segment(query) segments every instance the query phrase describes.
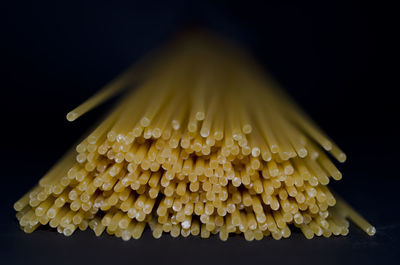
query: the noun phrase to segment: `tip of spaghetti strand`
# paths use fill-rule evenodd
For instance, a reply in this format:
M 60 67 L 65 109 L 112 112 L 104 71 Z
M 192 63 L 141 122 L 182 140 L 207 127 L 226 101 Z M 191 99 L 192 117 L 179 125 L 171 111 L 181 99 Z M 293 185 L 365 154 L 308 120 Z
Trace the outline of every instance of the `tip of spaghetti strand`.
M 78 118 L 78 114 L 76 112 L 72 111 L 70 112 L 66 115 L 66 119 L 71 122 L 77 119 Z
M 172 120 L 171 123 L 172 127 L 175 131 L 178 130 L 179 130 L 180 126 L 180 125 L 179 121 L 175 120 Z
M 21 211 L 23 208 L 23 204 L 17 201 L 13 206 L 16 211 Z
M 242 129 L 243 133 L 248 134 L 250 134 L 252 131 L 252 126 L 249 124 L 245 124 Z
M 330 151 L 332 148 L 332 143 L 329 141 L 327 140 L 322 143 L 321 144 L 323 148 L 327 151 Z
M 305 148 L 300 148 L 302 149 L 299 149 L 298 153 L 299 157 L 303 158 L 307 156 L 308 152 Z
M 209 130 L 205 129 L 202 128 L 200 131 L 200 135 L 204 138 L 208 137 L 210 133 Z
M 196 120 L 201 121 L 205 119 L 205 113 L 201 111 L 200 111 L 196 113 L 195 116 Z
M 376 228 L 373 226 L 368 227 L 366 229 L 366 233 L 370 236 L 371 236 L 375 235 L 376 231 Z
M 141 126 L 146 127 L 148 127 L 150 124 L 151 120 L 147 117 L 143 117 L 140 121 Z
M 337 158 L 339 162 L 343 163 L 344 162 L 345 162 L 347 158 L 346 154 L 342 152 L 342 153 L 339 154 Z

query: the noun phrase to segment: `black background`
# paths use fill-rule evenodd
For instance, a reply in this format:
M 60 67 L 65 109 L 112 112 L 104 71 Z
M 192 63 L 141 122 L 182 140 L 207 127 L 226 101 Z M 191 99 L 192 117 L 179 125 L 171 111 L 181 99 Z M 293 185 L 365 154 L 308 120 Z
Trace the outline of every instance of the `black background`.
M 253 263 L 257 262 L 283 264 L 334 264 L 355 262 L 367 264 L 376 264 L 381 261 L 394 265 L 399 258 L 399 218 L 398 210 L 399 175 L 396 162 L 398 141 L 395 95 L 389 92 L 398 88 L 398 82 L 394 81 L 397 70 L 391 63 L 394 59 L 392 36 L 397 34 L 393 7 L 382 2 L 374 3 L 347 1 L 342 2 L 266 1 L 78 1 L 8 1 L 0 4 L 1 28 L 0 42 L 1 54 L 1 175 L 0 264 L 71 264 L 83 262 L 110 263 L 131 264 L 137 261 L 154 263 L 231 264 Z M 338 183 L 332 183 L 333 187 L 377 228 L 377 233 L 372 239 L 352 224 L 348 237 L 307 240 L 295 230 L 290 239 L 278 241 L 268 238 L 260 242 L 246 242 L 243 238 L 236 236 L 223 243 L 216 237 L 204 241 L 198 238 L 176 239 L 166 236 L 156 241 L 147 230 L 141 240 L 127 242 L 105 235 L 97 239 L 91 231 L 77 232 L 68 239 L 49 229 L 44 228 L 28 235 L 19 230 L 11 204 L 25 193 L 110 104 L 100 107 L 72 123 L 66 121 L 65 114 L 147 52 L 188 25 L 202 26 L 234 39 L 246 47 L 276 78 L 311 116 L 347 153 L 348 161 L 340 167 L 345 177 Z

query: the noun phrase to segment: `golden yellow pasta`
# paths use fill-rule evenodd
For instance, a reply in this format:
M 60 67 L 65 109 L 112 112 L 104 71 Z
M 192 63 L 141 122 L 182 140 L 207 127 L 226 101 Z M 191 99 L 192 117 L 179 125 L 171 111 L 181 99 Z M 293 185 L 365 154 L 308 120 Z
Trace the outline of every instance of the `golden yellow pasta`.
M 72 121 L 117 93 L 126 93 L 98 126 L 47 173 L 34 188 L 14 204 L 20 226 L 28 234 L 41 225 L 47 225 L 68 236 L 78 229 L 83 230 L 91 228 L 98 237 L 105 232 L 126 240 L 140 238 L 146 227 L 150 227 L 153 237 L 158 238 L 168 232 L 172 237 L 193 235 L 207 238 L 215 234 L 222 240 L 227 240 L 232 233 L 243 234 L 246 240 L 261 240 L 265 235 L 277 239 L 290 237 L 291 229 L 297 227 L 308 239 L 316 236 L 347 235 L 349 226 L 348 217 L 369 235 L 375 234 L 375 228 L 365 220 L 341 199 L 330 191 L 327 186 L 331 179 L 339 180 L 343 177 L 326 152 L 343 163 L 347 156 L 322 132 L 257 64 L 246 53 L 224 40 L 202 33 L 184 35 L 157 54 L 156 58 L 134 66 L 66 116 Z

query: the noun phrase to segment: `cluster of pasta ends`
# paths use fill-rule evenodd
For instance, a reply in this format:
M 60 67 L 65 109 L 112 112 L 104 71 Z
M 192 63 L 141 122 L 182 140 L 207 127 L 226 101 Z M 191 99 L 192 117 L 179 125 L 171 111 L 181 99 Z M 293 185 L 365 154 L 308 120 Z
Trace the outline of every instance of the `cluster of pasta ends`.
M 236 234 L 243 234 L 246 240 L 260 240 L 267 236 L 277 239 L 288 238 L 292 231 L 301 231 L 308 240 L 316 236 L 347 235 L 349 231 L 348 217 L 369 235 L 375 234 L 375 228 L 371 225 L 326 186 L 332 180 L 340 180 L 343 176 L 331 161 L 329 155 L 344 163 L 346 155 L 324 134 L 253 60 L 250 56 L 227 41 L 202 34 L 187 34 L 136 64 L 66 116 L 70 122 L 118 93 L 124 93 L 118 102 L 97 126 L 54 165 L 35 187 L 15 203 L 16 216 L 23 231 L 30 233 L 42 225 L 48 225 L 66 236 L 70 236 L 76 229 L 85 230 L 90 227 L 98 237 L 104 232 L 126 240 L 140 238 L 147 225 L 156 239 L 166 233 L 173 237 L 194 235 L 206 238 L 216 234 L 224 241 Z

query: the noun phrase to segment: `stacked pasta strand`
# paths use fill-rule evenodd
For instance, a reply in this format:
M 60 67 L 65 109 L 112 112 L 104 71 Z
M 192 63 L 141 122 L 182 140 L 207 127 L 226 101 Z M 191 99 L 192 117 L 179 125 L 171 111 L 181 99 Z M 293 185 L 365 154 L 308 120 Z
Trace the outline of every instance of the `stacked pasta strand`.
M 136 88 L 127 90 L 123 98 L 94 131 L 68 153 L 40 180 L 39 184 L 14 204 L 21 228 L 29 233 L 41 225 L 49 225 L 68 237 L 77 229 L 86 230 L 89 226 L 98 237 L 105 231 L 122 239 L 139 238 L 148 224 L 155 239 L 168 232 L 173 237 L 195 235 L 205 238 L 217 233 L 222 241 L 231 235 L 243 233 L 246 240 L 259 240 L 271 234 L 274 239 L 290 237 L 292 227 L 298 227 L 308 239 L 314 236 L 347 235 L 348 229 L 347 216 L 371 236 L 376 230 L 342 200 L 333 195 L 326 186 L 331 179 L 340 180 L 342 175 L 324 152 L 327 151 L 340 162 L 345 162 L 346 156 L 333 142 L 326 137 L 252 60 L 249 56 L 225 41 L 196 33 L 181 38 L 167 48 L 154 60 L 146 60 L 146 66 L 140 64 L 130 69 L 89 100 L 68 114 L 67 118 L 72 121 L 124 88 L 138 84 Z

